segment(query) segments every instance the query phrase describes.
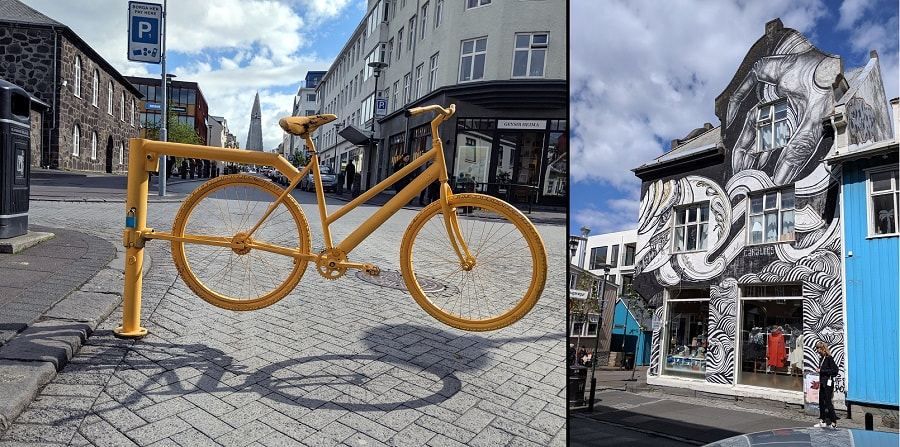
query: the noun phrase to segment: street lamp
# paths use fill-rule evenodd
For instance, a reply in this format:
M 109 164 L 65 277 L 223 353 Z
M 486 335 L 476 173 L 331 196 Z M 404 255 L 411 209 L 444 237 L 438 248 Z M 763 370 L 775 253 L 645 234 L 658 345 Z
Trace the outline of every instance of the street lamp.
M 591 385 L 589 399 L 588 411 L 593 411 L 596 387 L 596 379 L 595 374 L 597 359 L 597 352 L 599 347 L 600 329 L 600 325 L 601 321 L 598 318 L 595 340 L 595 348 L 592 355 Z M 604 271 L 603 279 L 600 288 L 600 295 L 598 298 L 598 305 L 604 298 L 607 279 L 610 269 L 610 265 L 605 263 L 600 266 Z
M 377 141 L 375 138 L 375 127 L 377 108 L 377 100 L 379 97 L 378 81 L 382 70 L 388 66 L 387 62 L 375 61 L 366 64 L 373 69 L 373 73 L 375 80 L 371 127 L 370 125 L 371 136 L 370 140 L 372 147 L 369 157 L 375 157 L 377 152 Z M 366 189 L 368 189 L 370 185 L 371 175 L 371 170 L 368 170 L 369 173 L 366 177 Z M 371 168 L 371 165 L 372 158 L 368 158 L 367 162 Z M 363 168 L 360 165 L 360 170 Z

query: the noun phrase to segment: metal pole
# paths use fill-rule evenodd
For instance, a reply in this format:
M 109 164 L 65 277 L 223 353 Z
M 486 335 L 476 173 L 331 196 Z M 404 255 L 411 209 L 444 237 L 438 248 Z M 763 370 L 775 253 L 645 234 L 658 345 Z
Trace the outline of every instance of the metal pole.
M 162 12 L 161 39 L 161 47 L 162 51 L 161 58 L 161 74 L 162 96 L 161 126 L 159 133 L 159 141 L 163 142 L 167 142 L 167 87 L 165 37 L 166 28 L 167 0 L 164 0 L 164 6 Z M 161 154 L 159 158 L 160 163 L 158 173 L 159 181 L 158 196 L 165 196 L 166 192 L 167 168 L 167 157 Z
M 596 387 L 596 379 L 595 374 L 597 359 L 597 353 L 599 345 L 600 331 L 600 324 L 601 322 L 598 317 L 597 333 L 595 337 L 595 348 L 591 356 L 592 362 L 591 379 L 591 383 L 589 399 L 588 411 L 593 411 Z M 598 299 L 598 304 L 601 299 L 605 299 L 605 289 L 609 268 L 607 265 L 604 269 L 604 273 L 603 282 L 601 283 L 600 296 Z

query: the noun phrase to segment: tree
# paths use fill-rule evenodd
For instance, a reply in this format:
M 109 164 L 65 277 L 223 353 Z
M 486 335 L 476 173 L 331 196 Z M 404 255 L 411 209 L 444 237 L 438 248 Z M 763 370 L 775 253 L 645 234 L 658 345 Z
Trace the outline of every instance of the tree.
M 303 152 L 295 150 L 293 154 L 292 164 L 298 168 L 307 164 L 307 160 Z
M 180 122 L 176 114 L 175 115 L 170 108 L 166 124 L 167 130 L 167 141 L 171 142 L 201 145 L 203 142 L 199 135 L 193 127 L 185 123 Z M 149 140 L 159 140 L 160 128 L 160 122 L 148 122 L 143 123 L 145 130 L 145 138 Z M 170 169 L 172 165 L 180 167 L 183 157 L 175 157 L 174 161 L 167 163 Z

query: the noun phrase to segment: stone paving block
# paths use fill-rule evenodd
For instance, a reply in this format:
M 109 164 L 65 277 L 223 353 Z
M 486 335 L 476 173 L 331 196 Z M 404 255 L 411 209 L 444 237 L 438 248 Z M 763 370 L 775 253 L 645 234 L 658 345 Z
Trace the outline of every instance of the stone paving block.
M 133 440 L 140 445 L 148 445 L 166 438 L 168 438 L 191 428 L 188 424 L 176 416 L 172 416 L 134 429 L 130 431 L 129 436 Z
M 456 441 L 465 444 L 469 442 L 476 434 L 476 433 L 457 426 L 451 421 L 446 421 L 427 415 L 416 420 L 415 424 L 423 428 L 434 432 L 439 433 Z
M 389 443 L 394 446 L 402 447 L 407 446 L 422 446 L 427 444 L 436 434 L 435 432 L 419 425 L 413 424 L 400 431 L 391 439 Z
M 66 445 L 75 435 L 77 428 L 74 424 L 70 425 L 55 426 L 51 426 L 43 424 L 38 424 L 16 423 L 0 436 L 0 445 L 6 446 L 7 442 L 12 443 L 18 442 L 31 446 L 53 444 L 60 445 Z
M 215 441 L 222 445 L 227 447 L 234 446 L 244 446 L 259 440 L 264 439 L 275 431 L 275 430 L 257 419 L 238 426 L 233 430 L 215 439 Z
M 501 445 L 509 445 L 513 438 L 512 434 L 501 429 L 491 426 L 489 426 L 482 430 L 473 438 L 469 444 L 470 446 L 479 447 L 491 447 Z
M 50 382 L 55 374 L 55 367 L 50 362 L 24 362 L 4 360 L 0 360 L 0 429 L 7 429 L 15 419 L 36 396 L 41 387 Z
M 121 301 L 121 296 L 116 294 L 77 291 L 70 294 L 65 298 L 44 314 L 44 318 L 87 322 L 92 331 L 96 328 L 100 322 L 113 312 L 117 307 Z

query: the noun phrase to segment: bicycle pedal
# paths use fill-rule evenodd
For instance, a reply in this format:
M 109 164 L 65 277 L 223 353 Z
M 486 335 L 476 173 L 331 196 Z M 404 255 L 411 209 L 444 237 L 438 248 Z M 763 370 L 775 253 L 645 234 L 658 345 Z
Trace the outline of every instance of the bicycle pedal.
M 372 276 L 380 276 L 380 268 L 377 266 L 370 264 L 364 264 L 363 271 L 364 273 L 369 275 Z

